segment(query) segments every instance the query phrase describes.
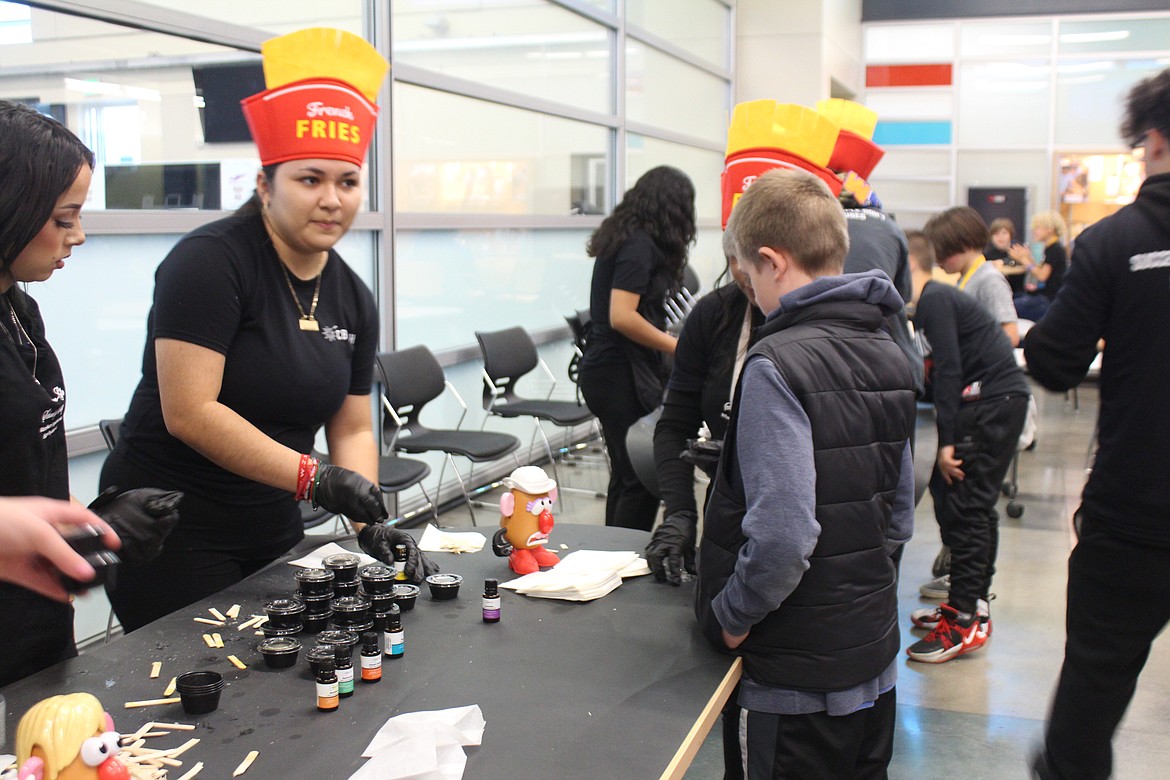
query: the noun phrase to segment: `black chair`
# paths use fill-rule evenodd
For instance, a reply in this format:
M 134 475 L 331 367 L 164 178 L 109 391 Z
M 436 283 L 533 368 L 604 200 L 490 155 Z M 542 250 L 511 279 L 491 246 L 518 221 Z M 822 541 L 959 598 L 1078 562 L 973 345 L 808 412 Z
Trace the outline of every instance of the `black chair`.
M 391 452 L 419 453 L 442 452 L 446 457 L 439 479 L 440 490 L 444 468 L 450 463 L 471 514 L 472 523 L 476 524 L 473 501 L 467 485 L 456 467 L 452 455 L 459 455 L 468 459 L 472 465 L 495 460 L 514 453 L 520 447 L 520 439 L 509 434 L 483 431 L 467 431 L 459 429 L 467 412 L 467 407 L 460 395 L 446 378 L 436 358 L 426 346 L 420 345 L 392 352 L 380 353 L 377 357 L 378 380 L 382 386 L 383 428 L 384 441 Z M 439 396 L 446 387 L 464 410 L 455 429 L 431 429 L 421 423 L 420 416 L 425 405 Z
M 423 509 L 429 508 L 435 520 L 438 521 L 438 509 L 421 483 L 431 474 L 431 468 L 426 462 L 414 459 L 402 458 L 392 452 L 379 458 L 378 473 L 378 485 L 383 494 L 394 494 L 411 487 L 418 486 L 427 502 Z M 410 527 L 416 524 L 415 520 L 422 517 L 421 510 L 409 519 L 405 519 L 399 523 L 399 527 Z
M 566 429 L 593 420 L 594 416 L 587 406 L 576 401 L 550 400 L 557 380 L 538 354 L 533 340 L 523 328 L 515 327 L 497 331 L 475 333 L 484 361 L 483 407 L 489 414 L 505 418 L 532 417 L 545 449 L 561 492 L 575 490 L 563 486 L 557 473 L 557 458 L 541 425 L 544 420 Z M 516 392 L 516 382 L 539 366 L 553 384 L 544 400 L 520 397 Z M 579 491 L 598 495 L 595 491 Z
M 573 351 L 567 370 L 570 381 L 577 385 L 576 396 L 578 404 L 584 403 L 579 384 L 579 377 L 580 363 L 583 357 L 591 316 L 588 309 L 579 309 L 574 314 L 564 317 L 570 328 L 573 341 Z
M 105 419 L 99 420 L 98 424 L 99 430 L 107 447 L 111 451 L 114 449 L 119 435 L 122 422 L 121 418 L 115 419 Z
M 626 446 L 627 454 L 636 476 L 649 493 L 657 498 L 661 497 L 654 452 L 654 431 L 664 408 L 660 406 L 653 411 L 639 419 L 626 432 Z

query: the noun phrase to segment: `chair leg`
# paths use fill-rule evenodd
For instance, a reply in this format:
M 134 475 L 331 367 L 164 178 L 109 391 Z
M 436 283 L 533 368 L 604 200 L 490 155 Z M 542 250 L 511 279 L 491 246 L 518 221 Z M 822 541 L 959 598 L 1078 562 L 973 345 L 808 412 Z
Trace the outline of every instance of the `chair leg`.
M 467 489 L 467 486 L 452 460 L 452 469 L 460 485 L 461 490 L 470 513 L 472 525 L 477 527 L 477 522 L 474 510 L 474 503 Z M 451 461 L 451 456 L 449 453 L 446 458 Z
M 103 644 L 108 644 L 112 636 L 115 617 L 114 609 L 111 606 L 109 613 L 106 630 L 104 635 Z

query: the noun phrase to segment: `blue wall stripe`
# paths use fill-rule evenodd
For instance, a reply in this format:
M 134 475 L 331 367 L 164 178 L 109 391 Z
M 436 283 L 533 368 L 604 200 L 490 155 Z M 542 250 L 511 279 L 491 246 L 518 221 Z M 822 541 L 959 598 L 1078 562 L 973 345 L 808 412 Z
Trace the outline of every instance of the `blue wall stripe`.
M 901 145 L 951 144 L 952 139 L 952 123 L 948 121 L 878 121 L 872 141 L 879 146 Z

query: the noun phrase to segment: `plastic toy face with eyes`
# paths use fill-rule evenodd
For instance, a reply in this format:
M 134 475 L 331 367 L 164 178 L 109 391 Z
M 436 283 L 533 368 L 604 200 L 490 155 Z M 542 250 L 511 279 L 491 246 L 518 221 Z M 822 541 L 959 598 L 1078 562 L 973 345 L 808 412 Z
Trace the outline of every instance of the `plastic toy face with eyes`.
M 132 780 L 129 771 L 118 759 L 120 736 L 115 730 L 112 719 L 94 696 L 82 693 L 51 697 L 38 703 L 25 714 L 18 727 L 16 744 L 20 768 L 18 772 L 18 780 Z
M 533 573 L 543 567 L 555 566 L 559 559 L 556 554 L 546 549 L 554 522 L 551 508 L 557 497 L 556 483 L 539 467 L 526 466 L 515 470 L 503 483 L 507 491 L 501 497 L 501 531 L 496 534 L 504 544 L 493 544 L 493 549 L 504 551 L 497 554 L 508 555 L 511 568 L 519 574 Z

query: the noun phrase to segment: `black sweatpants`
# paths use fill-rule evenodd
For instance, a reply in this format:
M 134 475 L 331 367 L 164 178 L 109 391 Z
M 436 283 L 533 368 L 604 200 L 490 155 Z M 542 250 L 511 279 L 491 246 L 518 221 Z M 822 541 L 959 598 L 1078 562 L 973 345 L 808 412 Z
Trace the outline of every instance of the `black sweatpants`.
M 1112 771 L 1112 737 L 1130 702 L 1154 640 L 1170 621 L 1170 548 L 1130 541 L 1113 535 L 1105 525 L 1085 513 L 1082 518 L 1079 540 L 1069 559 L 1067 597 L 1065 657 L 1054 699 L 1045 741 L 1047 768 L 1051 778 L 1089 780 L 1108 778 Z
M 272 504 L 242 505 L 216 501 L 186 490 L 179 506 L 180 521 L 164 542 L 160 556 L 146 564 L 132 565 L 122 562 L 112 584 L 107 584 L 107 594 L 124 631 L 128 633 L 172 612 L 199 601 L 236 583 L 267 565 L 296 545 L 304 536 L 299 509 L 290 492 L 286 498 Z M 106 459 L 100 481 L 101 488 L 114 484 L 123 490 L 138 487 L 182 488 L 165 484 L 127 460 L 123 451 L 116 449 Z
M 896 715 L 896 689 L 891 689 L 876 700 L 871 707 L 843 716 L 831 716 L 824 712 L 800 715 L 780 715 L 742 710 L 740 739 L 744 746 L 745 775 L 750 780 L 884 780 L 892 754 Z
M 1007 470 L 1014 455 L 1027 411 L 1027 395 L 1009 395 L 962 404 L 956 422 L 955 458 L 960 460 L 964 478 L 948 486 L 936 464 L 929 486 L 943 542 L 951 549 L 950 590 L 948 603 L 959 611 L 974 613 L 977 599 L 988 597 L 995 566 L 998 543 L 998 516 L 996 506 Z
M 616 363 L 597 366 L 583 366 L 579 375 L 579 386 L 588 407 L 597 417 L 602 427 L 611 468 L 606 509 L 606 525 L 649 531 L 654 526 L 660 503 L 659 498 L 650 493 L 639 479 L 630 460 L 626 445 L 626 436 L 630 427 L 639 419 L 651 411 L 644 408 L 637 396 L 631 368 L 627 364 Z

